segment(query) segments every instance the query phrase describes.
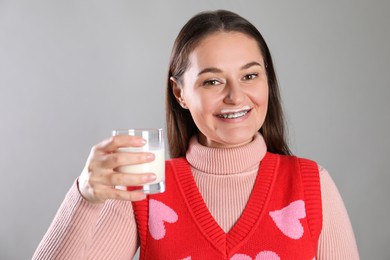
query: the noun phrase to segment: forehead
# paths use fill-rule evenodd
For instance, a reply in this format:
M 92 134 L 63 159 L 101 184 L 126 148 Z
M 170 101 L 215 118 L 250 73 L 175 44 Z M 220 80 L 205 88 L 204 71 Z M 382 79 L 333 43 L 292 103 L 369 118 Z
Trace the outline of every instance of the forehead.
M 246 34 L 239 32 L 216 32 L 205 37 L 197 44 L 189 56 L 190 65 L 198 65 L 200 66 L 205 65 L 222 66 L 225 64 L 229 64 L 233 63 L 242 64 L 253 61 L 256 61 L 263 65 L 263 58 L 257 41 Z

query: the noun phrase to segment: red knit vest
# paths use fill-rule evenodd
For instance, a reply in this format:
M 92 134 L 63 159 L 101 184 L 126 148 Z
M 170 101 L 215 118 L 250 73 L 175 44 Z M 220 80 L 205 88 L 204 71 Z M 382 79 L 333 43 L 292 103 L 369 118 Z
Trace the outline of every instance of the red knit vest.
M 183 158 L 171 159 L 166 162 L 166 192 L 154 195 L 149 195 L 146 200 L 133 203 L 140 239 L 140 259 L 196 260 L 200 259 L 263 260 L 291 259 L 302 260 L 310 260 L 315 259 L 318 238 L 322 227 L 322 212 L 319 176 L 317 163 L 308 160 L 295 157 L 267 153 L 261 162 L 253 190 L 246 206 L 240 218 L 229 232 L 225 233 L 211 215 L 195 183 L 189 163 Z

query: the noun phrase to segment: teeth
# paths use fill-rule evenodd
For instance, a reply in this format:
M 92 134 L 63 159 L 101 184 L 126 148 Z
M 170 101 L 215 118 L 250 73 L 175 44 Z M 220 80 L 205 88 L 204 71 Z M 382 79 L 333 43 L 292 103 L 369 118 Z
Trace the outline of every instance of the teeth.
M 244 111 L 238 112 L 237 113 L 225 114 L 220 115 L 221 118 L 229 119 L 233 119 L 238 118 L 244 116 L 247 112 L 248 114 L 248 110 Z

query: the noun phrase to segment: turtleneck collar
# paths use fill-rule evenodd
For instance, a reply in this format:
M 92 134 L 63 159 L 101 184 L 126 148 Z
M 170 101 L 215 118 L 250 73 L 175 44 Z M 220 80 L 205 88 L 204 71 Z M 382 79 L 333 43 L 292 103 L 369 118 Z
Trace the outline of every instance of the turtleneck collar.
M 190 140 L 189 147 L 186 154 L 186 158 L 192 167 L 205 173 L 219 175 L 226 175 L 242 173 L 249 171 L 255 167 L 258 168 L 260 162 L 267 152 L 267 148 L 264 139 L 260 133 L 257 133 L 254 137 L 253 141 L 243 146 L 231 148 L 214 148 L 203 146 L 198 141 L 197 135 L 194 135 Z

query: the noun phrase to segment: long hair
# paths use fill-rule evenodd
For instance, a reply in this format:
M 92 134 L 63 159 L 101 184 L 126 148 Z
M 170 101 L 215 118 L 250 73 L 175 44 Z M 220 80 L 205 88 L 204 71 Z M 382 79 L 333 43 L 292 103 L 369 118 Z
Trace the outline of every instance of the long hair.
M 259 31 L 248 21 L 242 17 L 232 12 L 224 10 L 218 10 L 209 12 L 201 12 L 190 19 L 184 26 L 179 33 L 174 43 L 169 63 L 169 69 L 167 81 L 166 98 L 166 113 L 167 133 L 170 157 L 175 158 L 184 156 L 187 150 L 190 138 L 199 131 L 193 120 L 189 111 L 181 107 L 177 101 L 173 93 L 172 83 L 170 79 L 172 76 L 180 83 L 182 83 L 182 78 L 189 65 L 189 56 L 200 41 L 209 35 L 218 32 L 238 32 L 243 33 L 256 40 L 264 60 L 268 79 L 269 93 L 269 97 L 268 108 L 265 120 L 259 131 L 263 136 L 267 146 L 267 150 L 274 153 L 290 155 L 291 153 L 286 141 L 285 134 L 285 125 L 279 89 L 270 52 L 265 41 Z

